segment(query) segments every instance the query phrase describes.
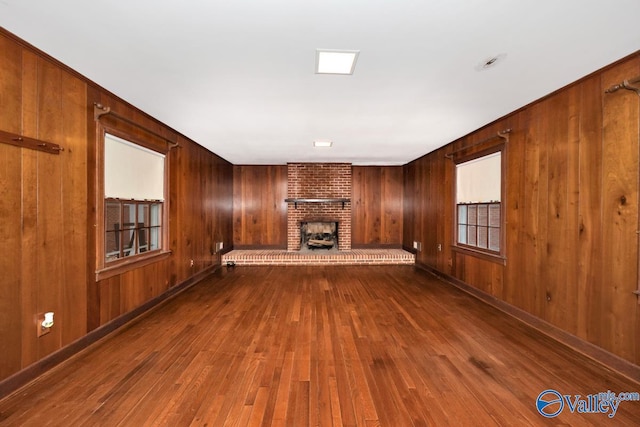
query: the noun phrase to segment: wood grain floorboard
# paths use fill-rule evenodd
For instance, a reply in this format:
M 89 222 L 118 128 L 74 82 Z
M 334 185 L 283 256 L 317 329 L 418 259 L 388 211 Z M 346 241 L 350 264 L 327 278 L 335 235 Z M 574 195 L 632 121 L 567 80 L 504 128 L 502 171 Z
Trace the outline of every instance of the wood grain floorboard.
M 639 392 L 640 385 L 587 358 L 489 306 L 411 266 L 345 266 L 241 267 L 220 271 L 129 324 L 0 401 L 0 426 L 418 426 L 565 425 L 588 426 L 610 425 L 635 426 L 640 422 L 640 402 L 622 402 L 613 420 L 602 414 L 577 414 L 565 408 L 558 417 L 548 420 L 536 411 L 535 400 L 543 390 L 554 389 L 564 394 L 585 396 L 602 392 Z

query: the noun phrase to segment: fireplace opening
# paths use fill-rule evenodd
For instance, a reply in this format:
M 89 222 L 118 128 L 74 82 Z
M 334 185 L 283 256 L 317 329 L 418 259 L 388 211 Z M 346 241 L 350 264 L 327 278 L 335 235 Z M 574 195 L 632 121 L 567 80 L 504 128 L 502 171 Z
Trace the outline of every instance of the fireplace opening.
M 313 222 L 301 222 L 300 230 L 301 242 L 300 250 L 311 250 L 313 251 L 318 249 L 327 250 L 338 250 L 338 222 L 325 222 L 315 221 Z

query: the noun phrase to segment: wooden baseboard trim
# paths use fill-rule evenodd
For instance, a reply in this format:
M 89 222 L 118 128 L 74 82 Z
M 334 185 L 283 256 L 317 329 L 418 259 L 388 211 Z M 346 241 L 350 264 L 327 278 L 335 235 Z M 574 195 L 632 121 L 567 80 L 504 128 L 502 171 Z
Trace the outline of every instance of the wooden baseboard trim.
M 418 251 L 412 247 L 407 246 L 403 245 L 401 245 L 401 248 L 406 251 L 414 254 L 417 255 Z
M 232 249 L 237 250 L 287 250 L 287 246 L 285 245 L 234 245 Z
M 640 366 L 624 359 L 606 350 L 580 338 L 552 324 L 470 285 L 454 277 L 421 263 L 415 263 L 417 267 L 435 276 L 441 280 L 456 287 L 465 292 L 528 325 L 558 342 L 582 354 L 616 372 L 640 384 Z
M 213 265 L 201 271 L 178 285 L 172 287 L 163 293 L 132 310 L 91 331 L 84 336 L 5 379 L 0 382 L 0 399 L 13 393 L 49 370 L 70 358 L 116 330 L 164 302 L 189 288 L 211 275 L 221 267 L 221 265 Z
M 352 242 L 351 248 L 354 249 L 403 249 L 403 246 L 400 244 L 353 244 Z

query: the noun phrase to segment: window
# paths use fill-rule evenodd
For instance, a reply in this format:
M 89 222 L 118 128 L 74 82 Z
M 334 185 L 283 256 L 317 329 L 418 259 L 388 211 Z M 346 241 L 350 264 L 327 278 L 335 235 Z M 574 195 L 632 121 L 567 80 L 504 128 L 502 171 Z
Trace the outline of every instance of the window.
M 466 245 L 491 250 L 489 251 L 500 252 L 500 202 L 493 202 L 491 203 L 461 203 L 457 205 L 458 223 L 458 243 Z
M 465 247 L 496 254 L 500 254 L 502 249 L 501 237 L 502 211 L 501 205 L 502 185 L 502 159 L 501 150 L 493 153 L 456 164 L 456 242 L 458 246 Z
M 105 199 L 105 261 L 110 262 L 125 257 L 161 249 L 162 203 L 158 202 L 113 199 L 114 198 Z
M 165 175 L 165 155 L 105 132 L 104 140 L 104 266 L 147 253 L 161 250 L 163 246 Z

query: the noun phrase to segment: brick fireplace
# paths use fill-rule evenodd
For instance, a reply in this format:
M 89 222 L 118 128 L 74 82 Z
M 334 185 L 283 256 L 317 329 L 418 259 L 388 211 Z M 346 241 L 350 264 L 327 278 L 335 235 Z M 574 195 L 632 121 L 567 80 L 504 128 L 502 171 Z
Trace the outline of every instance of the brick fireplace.
M 289 200 L 287 210 L 287 251 L 299 251 L 301 247 L 301 240 L 300 227 L 303 222 L 338 222 L 338 251 L 351 251 L 351 191 L 352 169 L 350 163 L 288 163 L 288 199 L 303 200 L 294 202 Z M 321 199 L 333 199 L 328 201 Z

